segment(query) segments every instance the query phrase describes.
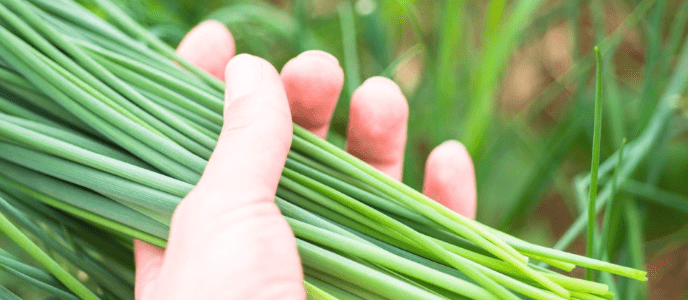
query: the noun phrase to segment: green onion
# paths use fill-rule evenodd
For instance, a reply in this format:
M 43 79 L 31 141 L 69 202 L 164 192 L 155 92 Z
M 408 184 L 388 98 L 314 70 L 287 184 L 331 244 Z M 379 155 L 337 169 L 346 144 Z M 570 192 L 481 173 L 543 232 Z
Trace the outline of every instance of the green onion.
M 222 127 L 223 83 L 178 57 L 173 50 L 144 29 L 107 0 L 95 0 L 115 26 L 91 13 L 72 0 L 6 0 L 0 6 L 0 86 L 12 95 L 0 100 L 0 228 L 35 258 L 50 274 L 30 268 L 0 254 L 0 268 L 56 296 L 71 299 L 133 299 L 134 277 L 130 254 L 132 238 L 165 247 L 173 210 L 200 178 Z M 646 272 L 530 244 L 455 213 L 294 124 L 293 142 L 280 182 L 275 201 L 294 231 L 305 274 L 305 285 L 309 299 L 518 299 L 521 295 L 536 299 L 596 299 L 612 297 L 606 285 L 562 275 L 533 264 L 531 258 L 568 272 L 578 265 L 644 281 Z M 46 250 L 67 262 L 58 264 L 19 230 L 17 225 L 41 241 Z M 77 269 L 89 277 L 84 283 L 70 275 Z M 348 8 L 342 11 L 343 22 L 354 22 Z M 600 165 L 601 173 L 608 172 L 608 164 Z M 346 72 L 358 72 L 355 63 Z M 638 151 L 629 144 L 629 152 Z

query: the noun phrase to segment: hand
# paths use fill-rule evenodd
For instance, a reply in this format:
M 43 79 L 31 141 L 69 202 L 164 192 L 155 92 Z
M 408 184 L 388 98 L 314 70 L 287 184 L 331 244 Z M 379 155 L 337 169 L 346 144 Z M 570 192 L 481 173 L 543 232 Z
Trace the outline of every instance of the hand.
M 222 24 L 210 21 L 200 24 L 188 34 L 177 49 L 181 56 L 217 77 L 227 81 L 225 96 L 225 122 L 216 148 L 199 183 L 177 208 L 173 217 L 166 251 L 135 240 L 136 264 L 136 299 L 305 299 L 302 271 L 293 233 L 273 202 L 277 185 L 291 142 L 291 119 L 320 137 L 325 137 L 335 105 L 343 84 L 343 73 L 336 59 L 323 51 L 308 51 L 291 60 L 279 74 L 268 62 L 250 55 L 240 55 L 233 58 L 235 48 L 232 36 Z M 402 93 L 391 80 L 377 77 L 366 81 L 352 97 L 346 150 L 397 179 L 401 179 L 408 113 L 408 106 Z M 432 151 L 427 162 L 424 191 L 428 196 L 469 217 L 475 216 L 475 182 L 472 162 L 465 149 L 457 142 L 445 142 Z

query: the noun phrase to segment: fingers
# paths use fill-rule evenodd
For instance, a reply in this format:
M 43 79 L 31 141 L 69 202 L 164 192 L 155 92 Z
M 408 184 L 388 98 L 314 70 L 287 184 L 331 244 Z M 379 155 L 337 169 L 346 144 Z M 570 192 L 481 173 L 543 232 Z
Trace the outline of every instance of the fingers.
M 326 137 L 332 115 L 343 86 L 344 78 L 343 71 L 335 57 L 323 51 L 307 51 L 288 62 L 282 69 L 281 76 L 288 98 L 293 121 L 321 138 Z
M 223 24 L 216 21 L 205 21 L 194 28 L 186 35 L 177 48 L 177 53 L 184 59 L 219 79 L 224 80 L 224 75 L 225 67 L 230 59 L 235 55 L 235 45 L 234 40 L 230 32 Z
M 288 102 L 278 72 L 267 62 L 251 55 L 240 55 L 233 58 L 227 66 L 225 76 L 227 85 L 223 128 L 216 147 L 201 179 L 195 188 L 182 202 L 174 213 L 164 264 L 155 285 L 155 294 L 163 299 L 305 299 L 303 276 L 293 233 L 273 201 L 280 176 L 291 142 L 292 126 Z
M 451 209 L 467 217 L 474 219 L 476 212 L 476 190 L 475 175 L 472 161 L 468 153 L 463 145 L 456 141 L 446 141 L 432 151 L 426 163 L 424 187 L 424 194 Z
M 152 289 L 152 284 L 159 274 L 164 255 L 164 251 L 156 247 L 134 239 L 136 272 L 135 283 L 135 299 L 146 299 L 150 297 L 148 295 Z
M 398 86 L 392 81 L 383 77 L 374 77 L 365 81 L 363 85 L 357 89 L 351 99 L 350 116 L 348 128 L 347 151 L 355 156 L 395 178 L 400 181 L 402 175 L 403 157 L 407 131 L 407 126 L 409 109 L 405 98 Z
M 364 161 L 398 179 L 401 178 L 408 114 L 408 106 L 405 98 L 395 83 L 388 79 L 380 77 L 374 77 L 365 82 L 352 97 L 348 135 L 349 136 L 347 150 Z M 283 69 L 281 75 L 290 104 L 293 121 L 322 138 L 326 137 L 333 112 L 344 82 L 343 72 L 335 57 L 321 51 L 308 51 L 289 61 Z

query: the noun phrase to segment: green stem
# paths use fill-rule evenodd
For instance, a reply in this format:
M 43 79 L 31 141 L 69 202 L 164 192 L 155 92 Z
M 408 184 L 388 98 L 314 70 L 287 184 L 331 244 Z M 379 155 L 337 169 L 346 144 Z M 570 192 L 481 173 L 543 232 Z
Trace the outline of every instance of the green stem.
M 361 80 L 358 57 L 358 52 L 354 14 L 352 6 L 350 2 L 343 2 L 339 8 L 339 14 L 342 33 L 344 60 L 344 68 L 346 76 L 346 90 L 349 96 L 352 96 L 354 92 L 361 84 Z
M 612 179 L 612 193 L 608 204 L 605 210 L 602 233 L 598 243 L 596 252 L 596 257 L 601 259 L 607 251 L 607 241 L 609 240 L 611 232 L 610 232 L 612 220 L 612 214 L 616 207 L 616 200 L 618 175 L 620 168 L 622 165 L 622 160 L 624 147 L 627 141 L 624 137 L 618 152 L 617 166 L 615 170 L 614 175 Z
M 595 105 L 594 115 L 595 115 L 594 125 L 591 176 L 588 210 L 588 228 L 586 250 L 587 256 L 592 258 L 594 255 L 594 242 L 596 206 L 597 188 L 597 184 L 600 155 L 601 130 L 602 114 L 601 109 L 602 87 L 602 71 L 601 58 L 599 49 L 596 45 L 594 49 L 597 62 L 596 82 Z M 590 269 L 586 269 L 586 280 L 593 280 L 594 274 L 594 270 Z
M 0 213 L 0 230 L 25 251 L 76 295 L 85 300 L 100 300 L 100 298 L 87 288 L 59 265 L 58 263 L 53 260 L 6 218 L 4 214 Z M 1 197 L 0 201 L 5 201 Z

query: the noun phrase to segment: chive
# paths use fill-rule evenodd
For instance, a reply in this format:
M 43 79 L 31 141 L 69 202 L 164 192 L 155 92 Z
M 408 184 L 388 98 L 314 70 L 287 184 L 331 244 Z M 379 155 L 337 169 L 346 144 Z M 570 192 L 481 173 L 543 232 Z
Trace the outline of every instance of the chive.
M 157 190 L 93 169 L 55 157 L 31 150 L 0 142 L 0 157 L 11 162 L 27 167 L 75 184 L 85 186 L 107 196 L 120 201 L 124 204 L 133 208 L 141 206 L 155 212 L 151 217 L 156 218 L 160 217 L 159 222 L 170 222 L 164 216 L 170 216 L 182 198 Z M 136 203 L 130 199 L 137 199 Z
M 13 72 L 4 69 L 0 69 L 0 84 L 3 88 L 33 105 L 41 109 L 45 112 L 60 119 L 61 121 L 86 131 L 93 133 L 86 125 L 63 108 L 34 88 L 31 83 Z
M 109 14 L 117 24 L 121 26 L 126 31 L 130 33 L 134 36 L 143 40 L 160 53 L 170 59 L 181 64 L 185 68 L 193 73 L 210 85 L 220 91 L 224 91 L 224 83 L 178 56 L 173 49 L 155 37 L 129 17 L 124 12 L 111 2 L 108 0 L 95 0 L 95 2 Z
M 26 129 L 70 144 L 80 148 L 118 160 L 122 162 L 137 166 L 144 169 L 151 170 L 155 168 L 130 155 L 118 149 L 104 143 L 92 139 L 82 134 L 68 129 L 58 128 L 44 124 L 33 122 L 29 120 L 5 115 L 0 115 L 1 119 Z
M 411 47 L 405 52 L 397 59 L 388 65 L 380 74 L 391 79 L 393 79 L 398 69 L 411 60 L 417 56 L 425 52 L 426 50 L 423 45 L 419 43 Z
M 382 210 L 407 219 L 419 222 L 430 222 L 422 216 L 412 211 L 379 196 L 361 189 L 353 185 L 337 179 L 337 178 L 323 173 L 294 160 L 287 160 L 285 167 L 311 178 L 318 178 L 319 181 L 349 196 L 367 204 L 374 208 Z
M 25 229 L 36 237 L 50 249 L 54 251 L 71 263 L 90 273 L 92 277 L 107 289 L 121 298 L 127 298 L 129 286 L 126 283 L 119 279 L 107 269 L 83 257 L 80 257 L 76 254 L 43 231 L 23 213 L 19 211 L 2 198 L 0 196 L 0 211 L 13 219 Z
M 11 300 L 23 300 L 18 296 L 16 295 L 6 288 L 4 286 L 0 285 L 0 297 L 2 297 L 2 299 Z
M 672 100 L 685 91 L 688 80 L 688 41 L 685 42 L 680 59 L 665 91 L 648 125 L 642 133 L 635 140 L 628 143 L 626 154 L 630 159 L 623 159 L 626 161 L 619 174 L 619 184 L 623 184 L 629 176 L 638 166 L 644 157 L 646 157 L 658 141 L 661 132 L 667 127 L 673 113 L 676 108 L 671 104 Z M 565 249 L 585 227 L 587 219 L 582 214 L 565 233 L 553 247 L 555 249 Z M 611 192 L 611 188 L 607 187 L 601 192 L 594 211 L 599 211 L 607 201 Z M 615 164 L 614 159 L 609 159 L 600 165 L 601 174 L 610 170 Z M 589 180 L 589 174 L 585 180 Z
M 48 273 L 42 270 L 24 263 L 17 258 L 13 256 L 9 253 L 0 248 L 0 268 L 7 269 L 11 269 L 39 281 L 57 288 L 63 289 L 64 287 L 57 279 Z
M 687 207 L 681 203 L 688 203 L 688 197 L 666 191 L 646 183 L 632 180 L 628 180 L 621 188 L 624 191 L 632 195 L 638 196 L 640 200 L 644 200 L 648 202 L 657 204 L 687 213 L 688 213 L 688 207 Z
M 612 179 L 611 188 L 612 191 L 610 200 L 605 209 L 603 228 L 601 236 L 598 244 L 596 250 L 596 257 L 601 258 L 607 250 L 608 242 L 610 238 L 610 231 L 612 219 L 612 214 L 616 207 L 615 203 L 617 192 L 617 188 L 618 172 L 622 164 L 623 153 L 624 147 L 627 141 L 624 137 L 618 152 L 617 166 L 615 170 L 614 175 Z
M 325 186 L 320 186 L 314 182 L 309 182 L 313 188 L 322 188 L 321 192 L 326 192 L 326 195 L 312 194 L 312 190 L 296 182 L 283 177 L 281 182 L 304 194 L 309 194 L 320 203 L 328 206 L 332 209 L 339 212 L 356 221 L 367 225 L 373 228 L 386 224 L 391 227 L 389 232 L 395 239 L 410 239 L 409 242 L 415 243 L 422 248 L 433 253 L 478 282 L 486 288 L 499 294 L 509 297 L 509 293 L 505 290 L 492 282 L 488 279 L 465 264 L 468 261 L 461 257 L 448 255 L 446 251 L 434 243 L 430 240 L 419 235 L 408 228 L 373 210 L 368 209 L 362 204 L 358 204 L 351 201 L 346 202 L 357 207 L 361 214 L 345 208 L 339 203 L 332 201 L 328 201 L 328 197 L 336 197 L 341 200 L 345 200 L 348 198 L 332 190 L 326 190 Z M 289 174 L 307 182 L 309 180 L 295 173 Z M 376 223 L 372 220 L 375 220 L 381 223 Z M 285 172 L 290 173 L 286 168 Z M 373 219 L 367 219 L 368 216 Z M 362 214 L 366 214 L 365 218 Z
M 645 264 L 645 252 L 644 239 L 642 229 L 643 222 L 640 210 L 635 202 L 631 201 L 626 203 L 624 213 L 626 223 L 630 224 L 627 233 L 628 245 L 630 256 L 630 260 L 632 265 L 637 268 L 642 268 Z M 639 295 L 647 295 L 647 285 L 643 282 L 629 282 L 628 290 L 626 295 L 631 299 L 635 298 Z
M 64 290 L 64 288 L 61 283 L 55 284 L 54 281 L 56 281 L 53 277 L 41 270 L 20 263 L 0 255 L 0 269 L 18 278 L 18 279 L 28 283 L 48 293 L 56 295 L 63 299 L 74 300 L 80 300 L 76 296 Z M 7 266 L 9 263 L 24 268 L 24 271 L 29 270 L 29 272 L 38 273 L 48 279 L 43 280 L 33 277 L 23 272 Z
M 359 67 L 357 44 L 354 13 L 351 3 L 347 2 L 343 2 L 339 8 L 339 15 L 343 39 L 344 67 L 346 81 L 346 90 L 350 96 L 353 95 L 354 91 L 360 86 L 361 82 Z
M 344 300 L 364 300 L 364 298 L 359 297 L 350 293 L 350 292 L 344 290 L 340 287 L 334 286 L 342 281 L 336 281 L 332 284 L 329 283 L 322 280 L 322 276 L 314 277 L 310 274 L 316 273 L 317 271 L 306 269 L 305 272 L 305 281 L 308 289 L 308 284 L 315 286 L 324 291 L 330 296 L 335 299 Z M 314 295 L 308 294 L 309 291 L 307 290 L 308 299 L 320 299 Z M 377 300 L 385 298 L 376 297 L 378 295 L 371 294 L 374 296 L 366 299 Z
M 181 59 L 169 47 L 141 27 L 108 0 L 95 1 L 124 32 L 84 10 L 73 1 L 9 0 L 0 7 L 0 18 L 7 27 L 0 28 L 0 85 L 12 98 L 0 104 L 0 125 L 0 193 L 6 193 L 15 211 L 4 205 L 4 212 L 23 211 L 28 217 L 45 220 L 39 230 L 20 217 L 21 225 L 48 241 L 40 229 L 51 233 L 68 247 L 50 242 L 50 251 L 60 251 L 77 267 L 85 266 L 95 285 L 106 294 L 121 295 L 134 284 L 131 266 L 118 263 L 131 248 L 132 237 L 164 247 L 173 210 L 201 176 L 220 131 L 224 84 Z M 464 297 L 478 299 L 517 299 L 515 293 L 536 299 L 609 298 L 607 285 L 570 278 L 528 263 L 530 257 L 568 271 L 578 265 L 645 280 L 645 272 L 530 244 L 460 216 L 295 125 L 293 142 L 277 191 L 276 203 L 295 233 L 305 272 L 305 286 L 311 299 L 376 299 L 411 296 L 415 299 L 452 299 Z M 620 187 L 638 165 L 664 125 L 658 123 L 638 139 L 631 142 L 625 158 L 627 162 L 616 170 Z M 494 50 L 507 46 L 524 25 L 507 28 L 508 40 L 494 44 Z M 516 15 L 527 15 L 540 1 L 530 1 L 516 6 Z M 85 233 L 91 225 L 108 237 L 107 243 L 99 243 L 96 235 Z M 342 22 L 354 26 L 353 10 L 342 11 Z M 598 166 L 602 178 L 615 166 L 609 161 Z M 604 188 L 592 210 L 604 204 L 610 188 Z M 499 74 L 489 73 L 479 87 L 488 87 Z M 348 56 L 355 55 L 355 38 L 349 37 Z M 489 23 L 493 35 L 502 18 L 493 18 Z M 504 11 L 503 1 L 493 1 L 495 13 Z M 348 59 L 347 76 L 359 66 Z M 23 99 L 36 94 L 41 100 Z M 53 114 L 50 105 L 62 110 Z M 676 90 L 681 79 L 670 85 Z M 499 68 L 483 66 L 492 72 Z
M 48 91 L 66 108 L 103 134 L 116 141 L 120 141 L 124 147 L 140 156 L 153 165 L 188 182 L 196 182 L 200 177 L 200 172 L 196 173 L 163 156 L 153 154 L 153 150 L 141 142 L 147 143 L 150 147 L 171 146 L 165 153 L 168 157 L 175 152 L 181 156 L 186 156 L 177 144 L 173 146 L 169 140 L 165 140 L 150 132 L 144 131 L 132 121 L 112 111 L 83 91 L 75 87 L 37 59 L 17 49 L 11 53 L 2 44 L 0 50 L 5 56 L 12 58 L 18 69 L 25 70 L 24 75 L 35 84 Z M 73 102 L 75 98 L 90 101 L 83 104 L 94 105 L 93 109 L 101 109 L 102 115 L 111 118 L 112 124 L 102 120 L 86 109 L 79 103 Z M 42 70 L 49 74 L 50 79 L 46 80 L 34 72 L 29 72 L 33 68 L 29 66 L 45 66 Z M 122 125 L 131 132 L 144 135 L 135 139 L 109 124 Z M 14 56 L 18 54 L 29 61 L 29 64 L 19 60 Z M 10 34 L 4 28 L 0 28 L 0 36 L 4 33 Z M 193 164 L 191 160 L 184 160 L 189 164 Z M 16 43 L 22 43 L 15 39 Z M 71 98 L 68 94 L 76 97 Z
M 59 128 L 63 126 L 39 114 L 34 112 L 29 109 L 22 107 L 6 99 L 0 95 L 0 113 L 18 116 L 22 118 L 36 122 L 50 125 L 53 128 Z
M 383 250 L 371 245 L 349 238 L 331 232 L 299 221 L 286 218 L 295 234 L 299 238 L 304 239 L 347 254 L 365 259 L 371 262 L 416 278 L 441 287 L 467 297 L 476 297 L 482 299 L 497 299 L 485 290 L 469 283 L 459 280 L 453 277 L 426 267 L 422 265 L 403 259 Z
M 99 299 L 94 293 L 84 286 L 77 280 L 64 270 L 58 263 L 53 260 L 34 243 L 7 219 L 3 213 L 0 213 L 0 230 L 16 243 L 44 267 L 48 270 L 59 280 L 75 294 L 83 299 L 90 300 L 95 300 Z M 0 203 L 4 203 L 4 199 L 0 198 Z
M 100 224 L 129 234 L 136 237 L 143 236 L 154 236 L 159 239 L 167 237 L 168 229 L 161 224 L 125 206 L 90 191 L 82 189 L 64 182 L 0 160 L 0 164 L 4 171 L 0 178 L 0 186 L 4 190 L 16 190 L 46 204 L 87 220 L 96 224 Z
M 445 299 L 399 280 L 390 276 L 338 255 L 301 240 L 296 240 L 299 247 L 299 253 L 303 260 L 304 265 L 322 272 L 331 272 L 333 275 L 342 276 L 345 281 L 354 281 L 361 285 L 368 290 L 377 294 L 383 293 L 385 297 L 399 298 L 408 297 L 419 299 Z M 334 269 L 326 269 L 322 267 L 329 264 Z
M 24 128 L 11 123 L 4 120 L 2 114 L 0 114 L 0 134 L 4 134 L 4 137 L 37 150 L 60 157 L 116 175 L 177 196 L 182 197 L 186 195 L 192 189 L 191 185 L 139 167 L 125 163 L 101 154 L 95 153 L 51 137 Z
M 42 9 L 33 11 L 44 13 L 51 13 L 66 20 L 71 20 L 73 25 L 84 28 L 87 28 L 102 37 L 107 37 L 119 43 L 147 54 L 153 52 L 137 42 L 131 39 L 113 26 L 94 15 L 88 10 L 72 1 L 29 0 L 37 7 Z
M 302 194 L 311 194 L 311 197 L 317 197 L 318 202 L 340 212 L 350 218 L 356 219 L 359 222 L 364 222 L 369 223 L 371 227 L 383 226 L 391 229 L 390 234 L 402 239 L 408 239 L 441 258 L 447 263 L 463 272 L 468 276 L 480 283 L 487 289 L 503 297 L 514 298 L 508 292 L 485 277 L 472 268 L 465 265 L 467 260 L 461 257 L 448 255 L 446 251 L 438 245 L 404 225 L 381 213 L 370 208 L 364 204 L 358 202 L 342 193 L 286 168 L 283 173 L 287 177 L 282 177 L 280 182 L 286 186 Z M 337 199 L 337 203 L 328 199 Z M 313 191 L 322 194 L 312 194 Z
M 102 97 L 107 97 L 106 103 L 112 100 L 111 106 L 140 124 L 145 127 L 149 125 L 142 120 L 145 120 L 152 124 L 157 130 L 161 130 L 169 136 L 179 139 L 179 135 L 158 121 L 143 112 L 138 107 L 127 101 L 121 96 L 96 79 L 95 77 L 76 65 L 56 48 L 51 46 L 48 42 L 19 19 L 8 11 L 4 6 L 0 5 L 0 15 L 13 24 L 18 31 L 28 36 L 30 41 L 38 45 L 38 48 L 47 53 L 49 57 L 55 59 L 55 61 L 66 69 L 61 73 L 70 72 L 86 84 L 92 85 L 102 93 Z M 147 100 L 132 92 L 132 87 L 122 88 L 119 80 L 112 81 L 125 91 L 125 95 L 129 96 L 139 104 L 149 104 Z M 190 143 L 182 138 L 178 141 L 184 145 Z M 71 46 L 68 42 L 60 41 L 64 44 Z M 112 80 L 115 78 L 110 75 L 108 79 Z M 86 66 L 97 66 L 94 63 Z M 82 53 L 76 53 L 73 55 L 82 55 Z M 155 107 L 149 110 L 156 111 Z M 97 68 L 95 70 L 103 71 Z
M 304 282 L 308 299 L 321 300 L 334 300 L 338 299 L 323 290 L 312 284 L 307 280 Z
M 500 253 L 504 256 L 511 256 L 523 263 L 527 261 L 527 257 L 523 256 L 501 241 L 465 217 L 449 210 L 443 206 L 412 189 L 400 183 L 381 172 L 358 160 L 349 154 L 317 138 L 299 127 L 294 127 L 294 135 L 292 147 L 300 151 L 305 151 L 315 156 L 325 163 L 334 168 L 339 167 L 340 171 L 353 177 L 364 179 L 373 186 L 377 186 L 382 192 L 406 205 L 432 220 L 437 222 L 460 235 L 464 234 L 470 237 L 471 241 L 475 242 L 480 245 L 492 249 L 496 253 Z M 467 231 L 460 229 L 463 225 L 475 231 Z M 494 243 L 495 248 L 483 240 Z M 354 167 L 341 168 L 348 164 Z M 323 151 L 318 151 L 317 147 L 322 147 Z M 422 208 L 421 203 L 428 206 Z
M 602 83 L 602 71 L 601 58 L 599 49 L 596 45 L 594 49 L 597 61 L 596 86 L 595 98 L 594 121 L 593 150 L 591 168 L 591 177 L 589 194 L 588 213 L 588 227 L 586 250 L 587 256 L 592 258 L 594 255 L 594 244 L 595 222 L 596 209 L 597 185 L 600 152 L 601 130 L 601 125 L 602 115 L 601 111 Z M 593 269 L 586 269 L 586 280 L 592 280 L 594 276 Z
M 185 81 L 181 80 L 162 71 L 136 61 L 132 59 L 100 47 L 87 43 L 83 43 L 83 47 L 92 52 L 96 52 L 106 58 L 119 65 L 137 73 L 160 84 L 183 93 L 191 99 L 199 101 L 203 108 L 209 107 L 214 111 L 221 114 L 223 109 L 223 104 L 221 100 L 224 94 L 216 92 L 212 94 L 205 90 L 198 88 L 198 85 L 193 85 Z M 76 40 L 77 44 L 82 41 Z
M 496 233 L 498 235 L 513 247 L 526 254 L 534 254 L 549 258 L 571 263 L 583 267 L 607 272 L 631 278 L 641 281 L 647 281 L 647 272 L 621 266 L 606 262 L 593 259 L 585 256 L 581 256 L 536 245 L 531 244 L 502 233 Z
M 334 294 L 336 294 L 338 299 L 347 300 L 383 300 L 390 299 L 379 295 L 334 276 L 328 275 L 327 273 L 316 270 L 312 268 L 304 267 L 305 271 L 308 275 L 306 277 L 308 281 L 316 282 Z
M 52 237 L 63 242 L 80 255 L 86 255 L 94 258 L 101 263 L 108 263 L 107 269 L 115 265 L 133 267 L 134 263 L 130 249 L 120 247 L 121 237 L 106 230 L 96 228 L 81 220 L 52 208 L 20 192 L 18 194 L 15 189 L 6 194 L 0 193 L 16 209 L 25 213 L 30 219 L 38 221 L 42 229 L 53 234 Z M 125 271 L 116 275 L 132 287 L 134 284 L 134 273 Z
M 170 102 L 163 98 L 146 90 L 138 89 L 140 93 L 155 102 L 169 111 L 169 113 L 186 122 L 194 128 L 215 141 L 219 138 L 219 134 L 221 131 L 221 126 L 199 116 L 175 104 Z
M 144 88 L 158 96 L 162 97 L 171 102 L 198 115 L 207 119 L 218 125 L 222 125 L 222 116 L 218 113 L 214 112 L 207 108 L 197 103 L 188 100 L 180 95 L 165 88 L 150 80 L 146 77 L 133 72 L 121 67 L 116 64 L 103 59 L 96 59 L 99 61 L 110 69 L 114 74 L 123 78 L 127 78 L 127 81 L 135 87 Z

